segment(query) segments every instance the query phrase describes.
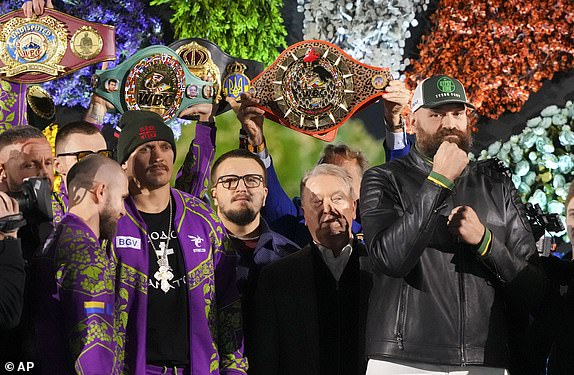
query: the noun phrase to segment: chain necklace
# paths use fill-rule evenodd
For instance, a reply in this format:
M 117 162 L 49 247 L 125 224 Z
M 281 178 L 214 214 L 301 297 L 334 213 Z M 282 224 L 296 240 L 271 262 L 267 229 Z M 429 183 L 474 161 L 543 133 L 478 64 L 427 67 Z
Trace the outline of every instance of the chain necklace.
M 167 252 L 171 238 L 171 231 L 173 218 L 172 215 L 172 205 L 170 197 L 169 206 L 169 221 L 167 239 L 163 248 L 163 254 L 159 255 L 159 251 L 157 250 L 149 234 L 147 234 L 149 241 L 157 257 L 157 263 L 159 267 L 159 271 L 155 272 L 154 277 L 161 285 L 161 289 L 166 293 L 172 288 L 175 288 L 168 282 L 174 278 L 174 274 L 172 272 L 172 268 L 170 267 Z M 162 245 L 164 244 L 160 242 Z M 160 248 L 161 251 L 161 245 Z

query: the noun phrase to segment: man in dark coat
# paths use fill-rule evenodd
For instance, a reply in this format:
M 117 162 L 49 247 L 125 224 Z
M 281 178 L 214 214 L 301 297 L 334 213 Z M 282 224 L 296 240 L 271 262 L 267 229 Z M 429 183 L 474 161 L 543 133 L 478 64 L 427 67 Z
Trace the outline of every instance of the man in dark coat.
M 365 364 L 363 353 L 364 339 L 364 315 L 370 284 L 364 247 L 361 242 L 353 239 L 351 226 L 356 210 L 351 178 L 341 167 L 322 163 L 306 174 L 301 183 L 302 208 L 313 242 L 297 253 L 280 260 L 262 270 L 256 295 L 256 315 L 257 323 L 252 339 L 253 351 L 250 360 L 250 373 L 254 375 L 328 375 L 338 374 L 345 375 L 364 374 Z

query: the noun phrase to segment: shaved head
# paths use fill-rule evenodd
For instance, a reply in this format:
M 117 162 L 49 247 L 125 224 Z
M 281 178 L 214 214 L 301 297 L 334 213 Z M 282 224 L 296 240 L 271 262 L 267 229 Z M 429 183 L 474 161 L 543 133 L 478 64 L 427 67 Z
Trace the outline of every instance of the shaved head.
M 69 187 L 73 186 L 89 188 L 91 187 L 94 181 L 109 182 L 116 178 L 118 173 L 123 174 L 123 171 L 118 163 L 112 159 L 95 154 L 87 156 L 74 165 L 67 176 L 67 183 Z
M 125 213 L 124 200 L 128 195 L 128 179 L 120 165 L 114 160 L 93 153 L 83 158 L 70 169 L 67 178 L 67 183 L 69 194 L 69 201 L 70 213 L 82 215 L 92 224 L 91 229 L 98 233 L 98 238 L 111 240 L 115 236 L 118 221 Z
M 118 181 L 121 177 L 125 175 L 120 165 L 112 159 L 95 154 L 93 154 L 82 159 L 71 168 L 68 174 L 66 183 L 69 191 L 70 206 L 82 200 L 85 192 L 92 188 L 96 183 L 103 183 L 107 185 L 111 185 Z

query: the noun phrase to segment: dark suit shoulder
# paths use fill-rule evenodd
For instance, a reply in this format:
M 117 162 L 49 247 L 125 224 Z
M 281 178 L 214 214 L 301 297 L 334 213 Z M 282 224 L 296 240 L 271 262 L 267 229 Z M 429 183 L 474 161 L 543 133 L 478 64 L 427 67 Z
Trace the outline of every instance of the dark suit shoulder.
M 307 264 L 311 264 L 312 260 L 312 249 L 309 244 L 299 251 L 282 258 L 264 267 L 261 273 L 261 278 L 282 278 L 285 276 L 296 277 L 296 272 Z

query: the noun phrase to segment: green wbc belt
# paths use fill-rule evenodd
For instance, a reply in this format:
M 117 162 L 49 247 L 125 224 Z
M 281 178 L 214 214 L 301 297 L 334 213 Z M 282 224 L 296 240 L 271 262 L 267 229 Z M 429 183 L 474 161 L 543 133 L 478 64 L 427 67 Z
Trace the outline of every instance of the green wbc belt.
M 175 118 L 186 108 L 195 104 L 212 103 L 215 95 L 213 83 L 204 81 L 192 74 L 183 61 L 173 49 L 163 46 L 151 46 L 137 52 L 128 59 L 112 69 L 106 70 L 97 70 L 92 79 L 92 87 L 95 93 L 112 103 L 118 112 L 122 113 L 127 110 L 146 110 L 158 113 L 168 122 Z

